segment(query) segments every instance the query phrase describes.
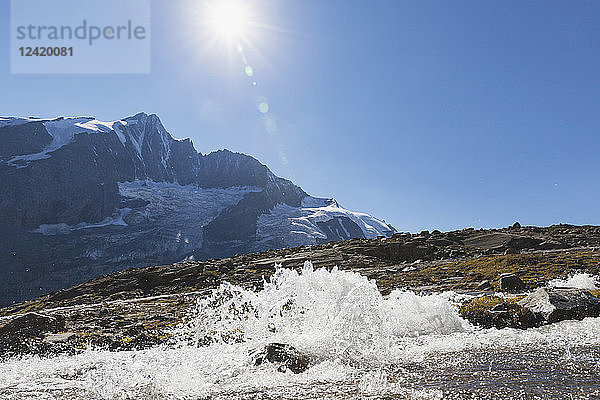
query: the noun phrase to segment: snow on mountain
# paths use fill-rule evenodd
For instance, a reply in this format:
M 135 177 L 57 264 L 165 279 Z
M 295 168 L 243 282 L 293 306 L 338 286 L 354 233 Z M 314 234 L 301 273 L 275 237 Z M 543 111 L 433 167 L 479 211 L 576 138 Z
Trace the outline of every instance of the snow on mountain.
M 379 236 L 388 236 L 396 230 L 384 222 L 367 214 L 348 210 L 344 208 L 334 199 L 329 199 L 315 198 L 311 196 L 306 196 L 302 202 L 302 209 L 311 214 L 305 218 L 313 222 L 324 222 L 333 217 L 347 217 L 359 226 L 366 238 L 375 238 Z
M 27 166 L 29 162 L 49 158 L 51 153 L 70 143 L 77 134 L 88 133 L 100 133 L 111 132 L 114 124 L 123 121 L 101 122 L 89 117 L 61 117 L 63 118 L 49 119 L 13 118 L 4 118 L 0 119 L 0 127 L 7 126 L 16 126 L 31 122 L 41 122 L 52 139 L 51 143 L 39 152 L 19 155 L 8 160 L 8 164 L 15 167 L 20 168 Z M 20 160 L 22 162 L 17 164 Z
M 248 190 L 232 189 L 238 194 L 210 192 L 218 189 L 201 189 L 198 182 L 191 185 L 177 185 L 178 177 L 173 174 L 173 164 L 169 164 L 173 143 L 185 141 L 171 137 L 156 115 L 140 114 L 114 121 L 101 121 L 91 117 L 63 117 L 52 119 L 8 117 L 0 118 L 0 127 L 12 127 L 30 123 L 41 123 L 52 139 L 41 151 L 15 155 L 7 161 L 8 165 L 21 169 L 28 166 L 31 162 L 50 158 L 54 152 L 73 142 L 76 136 L 82 134 L 101 135 L 114 134 L 123 147 L 106 149 L 114 156 L 118 153 L 133 161 L 133 182 L 120 182 L 118 190 L 122 196 L 140 198 L 148 201 L 150 205 L 144 208 L 147 218 L 151 213 L 155 219 L 169 211 L 174 213 L 194 209 L 196 217 L 191 219 L 203 226 L 216 218 L 223 209 L 236 205 L 247 193 L 264 189 Z M 300 188 L 300 205 L 278 200 L 266 206 L 270 211 L 260 213 L 256 222 L 256 236 L 259 243 L 270 243 L 277 247 L 313 244 L 333 240 L 342 240 L 357 237 L 372 238 L 393 233 L 395 228 L 367 214 L 350 211 L 340 206 L 334 199 L 318 198 L 306 195 Z M 246 164 L 247 156 L 227 152 L 221 153 L 217 152 L 207 156 L 211 160 L 204 168 L 212 174 L 204 179 L 212 185 L 222 186 L 211 178 L 224 173 L 224 181 L 237 182 L 247 168 L 265 168 L 266 185 L 283 194 L 289 191 L 291 182 L 278 178 L 262 165 Z M 63 221 L 50 224 L 42 224 L 32 231 L 46 235 L 63 234 L 82 229 L 121 224 L 120 209 L 116 209 L 115 214 L 95 223 L 81 222 L 70 225 Z M 140 213 L 134 210 L 127 218 L 140 220 Z M 147 172 L 156 171 L 157 165 L 163 172 L 154 172 L 154 177 Z M 250 172 L 249 177 L 260 176 L 260 172 Z M 168 199 L 177 207 L 168 207 Z M 156 182 L 156 177 L 169 182 Z M 94 157 L 98 157 L 97 150 L 93 148 Z
M 278 204 L 268 213 L 263 214 L 259 217 L 257 225 L 257 238 L 260 243 L 275 239 L 281 246 L 288 247 L 317 244 L 333 240 L 343 240 L 357 237 L 374 238 L 381 236 L 388 236 L 395 232 L 395 229 L 384 222 L 367 214 L 350 211 L 340 206 L 335 199 L 316 198 L 309 195 L 303 199 L 301 207 L 294 207 L 284 204 Z
M 140 113 L 122 120 L 110 121 L 101 121 L 91 117 L 63 117 L 52 119 L 47 119 L 12 117 L 6 117 L 0 118 L 0 128 L 21 125 L 34 122 L 41 123 L 52 138 L 52 142 L 40 151 L 33 153 L 16 155 L 7 161 L 8 165 L 18 168 L 28 167 L 30 162 L 49 158 L 51 154 L 73 141 L 77 134 L 115 134 L 123 146 L 127 146 L 128 142 L 133 148 L 138 158 L 143 161 L 143 147 L 146 134 L 149 130 L 156 131 L 160 136 L 162 144 L 161 163 L 166 168 L 170 153 L 171 141 L 181 141 L 172 137 L 164 128 L 157 116 Z
M 84 122 L 75 123 L 74 125 L 78 127 L 83 128 L 87 131 L 104 132 L 109 132 L 114 130 L 114 126 L 117 122 L 122 125 L 126 125 L 128 123 L 125 121 L 121 121 L 121 120 L 109 122 L 105 122 L 94 119 Z

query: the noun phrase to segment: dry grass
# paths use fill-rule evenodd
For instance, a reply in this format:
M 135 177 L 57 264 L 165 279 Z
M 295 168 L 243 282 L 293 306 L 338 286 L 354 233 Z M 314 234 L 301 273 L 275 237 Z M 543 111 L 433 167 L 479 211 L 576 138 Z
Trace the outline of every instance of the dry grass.
M 600 251 L 572 251 L 560 253 L 547 253 L 484 256 L 477 258 L 428 267 L 414 271 L 394 273 L 377 280 L 382 282 L 380 287 L 392 288 L 415 287 L 430 285 L 446 285 L 451 282 L 453 289 L 475 289 L 478 283 L 484 280 L 488 280 L 494 289 L 498 289 L 498 281 L 501 274 L 506 273 L 515 273 L 531 288 L 539 287 L 552 279 L 563 277 L 575 271 L 586 272 L 597 275 L 600 271 Z

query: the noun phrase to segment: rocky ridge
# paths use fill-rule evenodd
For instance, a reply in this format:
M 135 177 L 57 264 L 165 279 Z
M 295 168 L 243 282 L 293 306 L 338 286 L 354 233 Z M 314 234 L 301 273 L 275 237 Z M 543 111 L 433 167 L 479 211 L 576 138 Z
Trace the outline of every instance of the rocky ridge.
M 305 260 L 311 260 L 316 267 L 334 267 L 357 272 L 375 280 L 383 295 L 401 287 L 422 292 L 451 290 L 477 296 L 461 307 L 461 314 L 474 323 L 484 326 L 510 326 L 522 328 L 553 322 L 558 319 L 530 314 L 522 300 L 527 292 L 545 286 L 549 280 L 566 276 L 575 272 L 600 274 L 600 227 L 588 226 L 555 225 L 545 228 L 516 226 L 502 229 L 482 230 L 467 229 L 449 232 L 398 233 L 389 238 L 360 239 L 236 256 L 227 258 L 126 270 L 94 279 L 83 284 L 0 310 L 0 330 L 7 333 L 0 346 L 2 354 L 34 352 L 75 351 L 92 345 L 115 349 L 140 348 L 168 342 L 169 328 L 183 321 L 194 303 L 225 281 L 247 288 L 257 289 L 275 270 L 276 264 L 288 268 L 301 268 Z M 514 274 L 524 283 L 523 293 L 497 298 L 503 274 Z M 598 297 L 598 292 L 572 294 L 571 298 L 583 298 L 590 305 L 582 312 L 575 310 L 569 319 L 595 315 L 597 308 L 590 296 Z M 31 329 L 31 321 L 47 319 L 47 330 Z

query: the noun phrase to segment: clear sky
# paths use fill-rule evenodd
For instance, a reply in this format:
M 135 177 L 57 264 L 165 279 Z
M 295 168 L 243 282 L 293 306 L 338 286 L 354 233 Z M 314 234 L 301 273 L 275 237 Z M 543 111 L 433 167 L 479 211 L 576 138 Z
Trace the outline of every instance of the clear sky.
M 600 1 L 442 1 L 254 0 L 248 3 L 254 20 L 269 28 L 254 27 L 244 54 L 255 73 L 250 80 L 239 55 L 223 42 L 211 43 L 208 27 L 198 23 L 205 8 L 200 0 L 157 0 L 152 3 L 152 73 L 145 75 L 10 75 L 9 58 L 9 0 L 0 0 L 0 115 L 38 116 L 87 115 L 110 121 L 143 111 L 158 114 L 173 137 L 191 137 L 197 150 L 203 153 L 225 148 L 255 156 L 278 175 L 290 179 L 314 196 L 334 197 L 346 208 L 370 213 L 403 230 L 504 227 L 518 220 L 523 224 L 545 225 L 555 223 L 600 224 Z M 261 101 L 269 103 L 268 128 L 256 104 Z

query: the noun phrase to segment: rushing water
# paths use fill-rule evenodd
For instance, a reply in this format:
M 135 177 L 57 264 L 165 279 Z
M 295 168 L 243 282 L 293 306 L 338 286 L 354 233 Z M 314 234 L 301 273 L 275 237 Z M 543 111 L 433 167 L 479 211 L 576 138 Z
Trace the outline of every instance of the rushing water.
M 395 291 L 383 298 L 373 282 L 353 272 L 320 269 L 315 271 L 308 262 L 303 271 L 279 270 L 260 292 L 251 292 L 225 283 L 209 298 L 200 300 L 188 323 L 173 331 L 179 345 L 136 351 L 110 352 L 92 350 L 72 356 L 63 355 L 50 358 L 26 357 L 11 359 L 0 364 L 0 398 L 29 399 L 218 399 L 243 398 L 267 399 L 348 398 L 438 399 L 505 398 L 600 398 L 600 318 L 564 322 L 526 331 L 510 329 L 476 329 L 457 315 L 455 294 L 418 295 L 409 291 Z M 304 373 L 279 372 L 274 364 L 253 365 L 251 352 L 271 342 L 288 343 L 312 358 L 311 367 Z M 592 277 L 576 277 L 576 283 L 589 285 Z

